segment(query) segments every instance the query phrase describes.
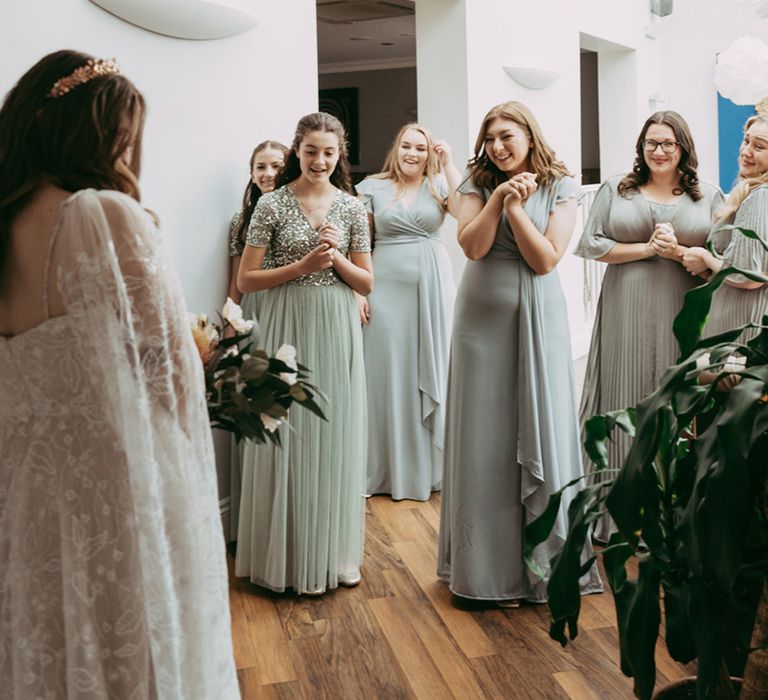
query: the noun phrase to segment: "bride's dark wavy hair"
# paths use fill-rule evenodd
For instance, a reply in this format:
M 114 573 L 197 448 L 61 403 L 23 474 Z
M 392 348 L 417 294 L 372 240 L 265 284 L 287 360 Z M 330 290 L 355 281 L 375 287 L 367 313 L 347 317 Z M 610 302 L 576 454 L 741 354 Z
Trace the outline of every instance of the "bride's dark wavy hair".
M 54 97 L 50 96 L 52 85 L 93 59 L 90 55 L 70 50 L 60 50 L 44 57 L 25 73 L 7 95 L 0 111 L 0 282 L 3 277 L 13 219 L 29 202 L 37 189 L 44 184 L 51 184 L 71 192 L 87 188 L 119 190 L 139 200 L 138 176 L 140 171 L 142 135 L 146 101 L 129 80 L 120 74 L 100 75 L 74 87 L 67 93 Z M 130 147 L 131 159 L 127 168 L 120 160 Z
M 333 115 L 323 112 L 307 114 L 299 120 L 291 147 L 287 156 L 285 165 L 278 176 L 276 183 L 276 189 L 297 179 L 301 174 L 298 152 L 302 141 L 307 134 L 314 131 L 319 131 L 333 133 L 338 137 L 339 149 L 339 158 L 336 166 L 329 179 L 333 185 L 346 192 L 355 195 L 351 180 L 348 156 L 348 149 L 345 130 L 343 124 Z
M 639 192 L 639 188 L 650 180 L 650 170 L 646 162 L 642 143 L 650 126 L 656 124 L 670 127 L 681 150 L 681 156 L 678 168 L 681 173 L 679 184 L 672 192 L 677 195 L 688 194 L 694 201 L 698 201 L 702 198 L 697 171 L 698 161 L 692 136 L 688 124 L 680 114 L 671 110 L 655 112 L 647 120 L 641 130 L 636 143 L 636 155 L 632 171 L 621 180 L 617 188 L 620 195 L 626 197 L 632 192 Z

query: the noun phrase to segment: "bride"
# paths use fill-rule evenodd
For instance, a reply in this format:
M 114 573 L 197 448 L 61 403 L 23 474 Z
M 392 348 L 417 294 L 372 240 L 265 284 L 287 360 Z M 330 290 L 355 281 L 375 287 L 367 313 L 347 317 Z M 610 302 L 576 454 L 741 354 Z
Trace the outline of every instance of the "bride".
M 71 51 L 60 51 L 44 57 L 17 82 L 0 110 L 0 549 L 0 698 L 235 698 L 239 695 L 232 655 L 224 549 L 216 495 L 215 471 L 200 370 L 177 281 L 164 260 L 153 218 L 139 205 L 138 175 L 144 110 L 144 99 L 113 63 Z

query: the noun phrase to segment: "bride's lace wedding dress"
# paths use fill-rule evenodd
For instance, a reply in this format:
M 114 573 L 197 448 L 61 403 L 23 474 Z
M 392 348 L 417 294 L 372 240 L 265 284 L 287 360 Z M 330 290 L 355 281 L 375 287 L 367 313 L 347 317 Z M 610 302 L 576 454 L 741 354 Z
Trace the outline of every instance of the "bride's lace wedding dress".
M 239 698 L 232 654 L 224 544 L 219 515 L 213 454 L 199 364 L 175 276 L 165 265 L 152 220 L 133 199 L 116 192 L 85 190 L 72 195 L 63 206 L 46 264 L 47 274 L 61 294 L 67 312 L 14 337 L 0 337 L 0 698 L 163 698 L 178 700 Z

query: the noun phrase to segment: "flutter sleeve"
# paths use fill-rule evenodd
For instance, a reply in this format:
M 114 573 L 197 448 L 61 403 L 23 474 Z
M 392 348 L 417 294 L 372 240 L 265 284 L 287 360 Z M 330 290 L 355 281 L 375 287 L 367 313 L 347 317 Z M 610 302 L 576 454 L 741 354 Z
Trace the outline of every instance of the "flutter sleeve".
M 481 198 L 483 202 L 487 202 L 487 193 L 483 188 L 475 184 L 471 176 L 469 169 L 466 169 L 462 176 L 462 181 L 457 190 L 461 194 L 468 194 L 466 195 L 474 194 Z
M 239 232 L 242 225 L 243 217 L 243 211 L 241 210 L 234 214 L 231 220 L 229 230 L 229 256 L 232 257 L 241 256 L 243 253 L 244 245 L 239 236 Z
M 370 178 L 366 178 L 355 186 L 355 188 L 360 200 L 363 204 L 367 213 L 374 214 L 373 197 L 373 184 Z
M 578 199 L 581 193 L 581 189 L 573 177 L 566 176 L 559 179 L 554 186 L 554 195 L 551 202 L 549 213 L 553 213 L 557 205 L 572 199 Z
M 249 224 L 246 240 L 247 245 L 258 247 L 270 247 L 277 223 L 277 217 L 272 204 L 272 192 L 260 198 L 255 208 Z
M 371 252 L 371 244 L 368 218 L 368 214 L 365 207 L 361 201 L 355 198 L 351 198 L 350 204 L 348 209 L 350 232 L 349 252 L 354 252 L 367 253 Z
M 582 235 L 574 251 L 575 255 L 588 259 L 597 259 L 608 253 L 617 242 L 606 234 L 605 230 L 609 217 L 613 195 L 611 186 L 609 182 L 605 182 L 600 187 L 591 206 L 588 218 L 583 230 Z

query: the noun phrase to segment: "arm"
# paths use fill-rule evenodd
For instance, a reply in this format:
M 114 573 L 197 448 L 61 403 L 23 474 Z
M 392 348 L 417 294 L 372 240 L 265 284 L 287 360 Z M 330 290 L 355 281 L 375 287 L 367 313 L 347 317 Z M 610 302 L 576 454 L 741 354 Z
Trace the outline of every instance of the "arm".
M 243 292 L 252 292 L 275 287 L 302 276 L 333 266 L 334 250 L 325 243 L 321 243 L 301 259 L 285 266 L 269 269 L 261 268 L 266 251 L 266 247 L 246 245 L 240 265 L 237 281 L 238 288 Z
M 534 226 L 523 207 L 523 200 L 510 197 L 504 207 L 518 246 L 525 261 L 537 274 L 543 275 L 552 271 L 565 253 L 569 241 L 574 229 L 578 207 L 576 199 L 570 199 L 557 204 L 554 211 L 550 214 L 546 230 L 543 234 Z
M 460 194 L 460 212 L 457 230 L 457 239 L 466 257 L 472 260 L 482 259 L 490 250 L 495 240 L 499 221 L 503 207 L 503 192 L 500 190 L 506 183 L 494 191 L 486 203 L 478 194 Z
M 447 210 L 454 218 L 459 219 L 460 215 L 460 195 L 457 191 L 462 179 L 461 174 L 454 164 L 452 158 L 452 151 L 450 146 L 446 141 L 439 140 L 434 142 L 433 148 L 438 157 L 440 164 L 448 186 L 448 194 L 446 200 Z
M 358 294 L 365 297 L 373 290 L 373 274 L 371 254 L 367 252 L 360 252 L 350 251 L 348 258 L 337 252 L 340 240 L 340 232 L 333 224 L 324 224 L 319 230 L 321 244 L 326 244 L 332 252 L 332 265 L 344 281 Z
M 349 258 L 339 254 L 333 255 L 333 266 L 345 282 L 358 294 L 366 296 L 373 290 L 373 274 L 371 254 L 367 252 L 349 252 Z
M 651 244 L 652 239 L 645 243 L 617 243 L 604 255 L 598 258 L 598 261 L 607 263 L 618 264 L 637 261 L 656 256 L 656 252 Z
M 237 285 L 239 267 L 242 255 L 230 256 L 230 269 L 228 295 L 232 300 L 238 304 L 240 304 L 242 300 L 242 294 Z

